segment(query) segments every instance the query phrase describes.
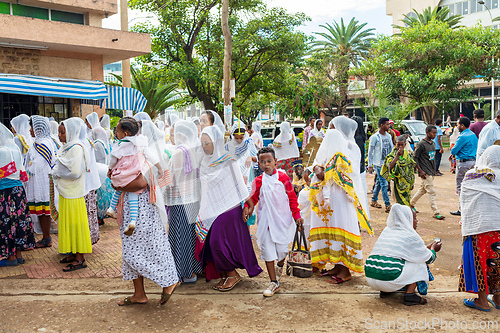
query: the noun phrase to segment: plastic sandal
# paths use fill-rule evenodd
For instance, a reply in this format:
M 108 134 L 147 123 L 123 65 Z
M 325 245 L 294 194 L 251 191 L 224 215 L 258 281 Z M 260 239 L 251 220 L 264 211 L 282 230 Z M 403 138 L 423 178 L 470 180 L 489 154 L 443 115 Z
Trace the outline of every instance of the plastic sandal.
M 77 263 L 76 265 L 72 264 L 67 265 L 64 269 L 63 267 L 63 272 L 69 272 L 85 268 L 87 268 L 87 266 L 85 263 L 85 259 L 81 261 L 77 261 Z
M 470 308 L 472 308 L 485 312 L 489 312 L 492 310 L 490 309 L 485 309 L 477 307 L 474 302 L 474 298 L 469 298 L 471 299 L 464 299 L 463 301 L 464 305 Z
M 493 299 L 493 295 L 489 295 L 488 294 L 487 299 L 496 309 L 500 309 L 500 307 L 498 304 L 497 306 Z
M 131 297 L 126 297 L 125 299 L 117 303 L 119 307 L 120 306 L 126 306 L 138 304 L 139 305 L 143 305 L 148 303 L 146 302 L 135 302 L 131 301 Z
M 403 300 L 403 304 L 407 306 L 419 305 L 423 305 L 427 304 L 427 300 L 424 298 L 414 294 L 405 294 Z
M 435 219 L 440 220 L 444 220 L 445 218 L 444 216 L 440 214 L 437 214 L 433 216 Z

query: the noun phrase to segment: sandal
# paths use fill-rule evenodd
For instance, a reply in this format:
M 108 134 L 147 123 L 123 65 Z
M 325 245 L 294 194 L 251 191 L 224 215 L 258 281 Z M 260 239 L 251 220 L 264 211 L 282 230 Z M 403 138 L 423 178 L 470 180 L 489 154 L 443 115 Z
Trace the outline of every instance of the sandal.
M 65 272 L 69 272 L 85 268 L 87 268 L 87 266 L 85 263 L 85 259 L 81 261 L 77 261 L 77 263 L 76 265 L 72 264 L 67 265 L 62 271 Z
M 475 299 L 474 298 L 470 298 L 468 299 L 464 299 L 463 301 L 464 305 L 470 308 L 472 308 L 485 312 L 490 312 L 491 310 L 491 308 L 486 309 L 478 307 L 474 302 Z
M 424 298 L 417 295 L 413 293 L 414 294 L 405 294 L 404 297 L 403 301 L 404 305 L 410 306 L 417 305 L 422 304 L 420 305 L 425 305 L 427 302 L 428 301 Z
M 123 300 L 118 302 L 118 306 L 127 306 L 136 304 L 141 305 L 147 304 L 147 300 L 146 302 L 133 302 L 131 299 L 131 297 L 127 297 Z
M 390 205 L 388 206 L 386 206 L 385 209 L 385 213 L 389 213 L 391 209 L 392 206 Z
M 224 278 L 222 277 L 217 284 L 213 285 L 212 288 L 214 290 L 218 290 L 225 284 L 225 280 L 228 278 Z
M 445 218 L 444 216 L 438 213 L 439 214 L 435 214 L 433 217 L 438 220 L 444 220 Z
M 370 207 L 371 206 L 375 208 L 382 208 L 382 204 L 381 206 L 377 201 L 373 201 L 370 203 Z
M 231 277 L 227 277 L 225 281 L 223 287 L 227 281 L 227 280 L 231 279 L 235 279 L 235 280 L 234 284 L 229 287 L 225 288 L 224 288 L 221 286 L 218 290 L 218 291 L 225 292 L 232 290 L 241 280 L 241 278 L 239 274 L 235 275 L 237 276 Z
M 179 286 L 180 282 L 178 282 L 175 286 L 171 293 L 169 294 L 162 292 L 161 297 L 158 304 L 163 305 L 168 302 L 168 301 L 173 294 L 177 287 Z
M 414 212 L 418 214 L 420 212 L 416 210 L 415 206 L 410 206 L 410 207 Z
M 59 262 L 63 264 L 70 263 L 77 261 L 75 257 L 73 256 L 68 256 L 66 257 L 65 257 L 59 261 Z
M 40 241 L 36 242 L 36 248 L 44 248 L 51 247 L 52 245 L 52 241 L 51 237 L 47 238 L 42 238 Z
M 345 280 L 335 275 L 331 276 L 331 278 L 333 280 L 329 280 L 328 282 L 334 284 L 341 284 L 348 281 L 352 279 L 352 277 L 348 279 Z

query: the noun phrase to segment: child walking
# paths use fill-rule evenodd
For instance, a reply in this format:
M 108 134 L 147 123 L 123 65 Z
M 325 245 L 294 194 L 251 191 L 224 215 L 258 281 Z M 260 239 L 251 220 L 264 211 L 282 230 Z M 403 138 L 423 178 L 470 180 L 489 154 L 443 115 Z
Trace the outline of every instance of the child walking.
M 141 175 L 143 166 L 146 160 L 145 151 L 148 142 L 146 137 L 138 134 L 140 128 L 138 123 L 133 117 L 124 117 L 118 123 L 116 129 L 116 135 L 119 141 L 112 148 L 108 174 L 114 187 L 124 187 Z M 135 192 L 129 192 L 128 197 L 130 208 L 130 221 L 123 233 L 129 237 L 133 234 L 138 216 L 138 209 L 139 205 L 138 200 L 139 196 L 145 188 Z M 107 214 L 116 218 L 116 209 L 122 191 L 115 191 L 112 198 L 110 207 Z
M 276 170 L 277 158 L 276 160 L 274 149 L 269 147 L 259 149 L 258 156 L 259 165 L 265 173 L 255 179 L 252 186 L 253 192 L 251 196 L 251 202 L 254 206 L 260 201 L 257 213 L 258 220 L 257 235 L 257 243 L 261 251 L 261 257 L 266 263 L 266 267 L 271 281 L 267 288 L 262 294 L 266 297 L 271 297 L 279 288 L 279 280 L 282 274 L 284 262 L 288 252 L 288 244 L 293 240 L 294 232 L 294 220 L 297 225 L 301 226 L 303 223 L 297 201 L 297 197 L 290 180 L 286 173 Z M 243 212 L 243 219 L 246 221 L 254 209 L 246 203 Z M 276 267 L 274 262 L 277 261 Z

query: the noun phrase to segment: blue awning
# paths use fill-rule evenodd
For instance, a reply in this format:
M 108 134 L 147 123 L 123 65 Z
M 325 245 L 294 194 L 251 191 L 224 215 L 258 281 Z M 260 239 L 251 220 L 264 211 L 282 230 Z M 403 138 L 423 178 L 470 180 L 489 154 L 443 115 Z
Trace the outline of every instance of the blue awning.
M 99 81 L 92 81 L 68 79 L 26 75 L 8 74 L 0 73 L 0 92 L 16 94 L 40 96 L 80 99 L 100 100 L 108 98 L 107 91 L 104 84 Z
M 107 93 L 106 108 L 108 109 L 131 110 L 137 112 L 143 112 L 144 109 L 147 103 L 147 101 L 143 94 L 139 91 L 135 89 L 118 86 L 114 86 L 106 85 Z

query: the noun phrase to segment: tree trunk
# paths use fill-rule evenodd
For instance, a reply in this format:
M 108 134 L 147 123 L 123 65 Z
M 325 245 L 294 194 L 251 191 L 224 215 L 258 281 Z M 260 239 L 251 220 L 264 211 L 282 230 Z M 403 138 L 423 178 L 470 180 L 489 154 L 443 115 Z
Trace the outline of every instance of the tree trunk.
M 428 124 L 434 124 L 434 122 L 436 118 L 438 109 L 434 106 L 424 106 L 424 111 L 422 115 L 423 116 L 423 120 Z
M 224 51 L 223 76 L 224 83 L 223 90 L 224 106 L 227 106 L 231 104 L 231 99 L 230 95 L 231 87 L 231 71 L 232 49 L 232 38 L 228 23 L 229 9 L 229 0 L 222 0 L 222 13 L 221 22 L 224 39 L 225 46 Z M 231 126 L 231 124 L 227 124 L 225 125 Z M 229 119 L 227 121 L 231 122 Z

